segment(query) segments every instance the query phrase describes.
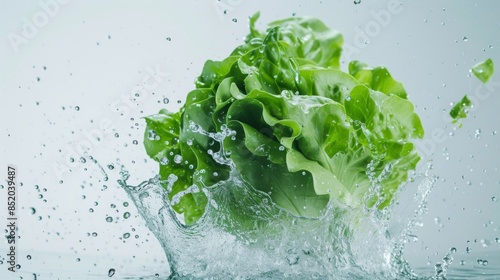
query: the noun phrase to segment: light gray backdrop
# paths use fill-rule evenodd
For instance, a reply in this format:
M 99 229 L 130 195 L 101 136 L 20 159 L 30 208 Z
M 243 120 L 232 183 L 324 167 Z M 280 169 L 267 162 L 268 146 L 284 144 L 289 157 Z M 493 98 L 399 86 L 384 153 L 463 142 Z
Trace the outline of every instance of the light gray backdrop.
M 137 213 L 124 193 L 113 178 L 106 181 L 102 172 L 88 157 L 83 164 L 78 154 L 85 146 L 110 175 L 109 164 L 124 164 L 131 173 L 130 183 L 138 183 L 154 175 L 158 166 L 147 158 L 141 143 L 145 124 L 141 117 L 165 108 L 175 111 L 190 90 L 206 59 L 222 59 L 242 41 L 248 30 L 247 18 L 257 11 L 261 11 L 260 28 L 270 21 L 286 17 L 307 15 L 317 17 L 344 34 L 346 49 L 342 67 L 346 68 L 346 60 L 357 59 L 375 65 L 386 65 L 395 78 L 403 82 L 423 121 L 427 134 L 419 146 L 424 158 L 421 169 L 432 164 L 431 173 L 440 177 L 428 200 L 427 210 L 405 251 L 410 263 L 425 275 L 432 275 L 434 266 L 452 247 L 456 248 L 454 267 L 475 265 L 476 259 L 490 259 L 488 266 L 500 268 L 499 220 L 500 175 L 498 106 L 500 102 L 500 78 L 496 73 L 486 88 L 468 72 L 471 66 L 489 57 L 500 64 L 500 29 L 498 17 L 499 1 L 362 1 L 358 4 L 348 1 L 260 1 L 224 0 L 192 1 L 78 1 L 72 0 L 9 1 L 1 0 L 0 5 L 0 176 L 5 177 L 6 166 L 13 163 L 18 169 L 19 236 L 18 259 L 22 266 L 17 276 L 27 276 L 33 274 L 89 278 L 106 276 L 110 268 L 116 269 L 116 277 L 133 276 L 168 275 L 168 267 L 162 250 Z M 475 106 L 461 129 L 454 129 L 445 113 L 465 94 L 472 96 Z M 7 275 L 6 244 L 2 243 L 0 251 L 0 279 Z M 0 225 L 6 220 L 6 188 L 0 190 Z

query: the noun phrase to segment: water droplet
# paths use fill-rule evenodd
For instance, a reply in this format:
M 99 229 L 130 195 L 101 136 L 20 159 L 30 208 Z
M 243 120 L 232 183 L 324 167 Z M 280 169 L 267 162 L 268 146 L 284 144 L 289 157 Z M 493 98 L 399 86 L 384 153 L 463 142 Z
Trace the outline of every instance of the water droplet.
M 106 221 L 108 222 L 112 222 L 113 220 L 113 218 L 108 216 L 107 218 L 106 216 Z
M 80 110 L 80 107 L 79 106 L 75 106 L 75 110 L 78 111 Z
M 435 266 L 435 274 L 436 276 L 440 276 L 442 275 L 444 271 L 443 267 L 441 263 L 437 263 Z
M 123 206 L 126 207 L 130 206 L 129 205 L 129 203 L 127 202 L 123 202 Z
M 80 258 L 76 258 L 76 262 L 80 262 L 82 260 Z
M 31 258 L 31 255 L 28 255 L 26 256 L 28 260 L 31 260 L 32 256 Z
M 93 232 L 92 235 L 92 237 L 96 237 L 99 235 L 95 232 Z
M 94 209 L 93 208 L 89 208 L 89 212 L 92 213 L 94 212 Z
M 468 39 L 465 35 L 462 39 L 464 40 L 462 41 L 468 41 Z
M 451 253 L 456 253 L 457 251 L 458 250 L 454 247 L 453 246 L 450 250 Z
M 354 0 L 354 4 L 356 4 L 356 5 L 361 3 L 361 0 Z
M 182 161 L 182 156 L 178 154 L 179 155 L 175 155 L 174 158 L 174 162 L 178 164 L 180 164 Z
M 494 196 L 490 199 L 494 202 L 498 201 L 496 200 L 498 199 Z
M 160 160 L 160 164 L 162 165 L 166 165 L 170 162 L 169 161 L 166 157 L 164 157 Z
M 36 213 L 36 209 L 33 207 L 31 207 L 30 210 L 31 210 L 31 214 L 35 214 Z
M 299 256 L 296 254 L 291 254 L 286 257 L 286 259 L 287 261 L 290 266 L 295 265 L 299 262 Z
M 172 40 L 171 37 L 166 37 L 166 38 L 167 41 L 171 41 Z
M 152 130 L 148 130 L 147 136 L 149 140 L 155 141 L 160 139 L 161 138 L 157 135 L 156 131 L 151 129 Z
M 116 133 L 113 135 L 117 138 L 120 136 L 118 135 L 120 134 Z
M 281 92 L 281 96 L 288 99 L 291 99 L 293 96 L 292 92 L 288 90 L 284 90 Z M 277 77 L 275 76 L 274 78 L 276 79 Z
M 470 247 L 466 247 L 466 252 L 468 255 L 471 251 L 471 248 Z
M 135 145 L 139 144 L 138 143 L 138 141 L 136 140 L 134 140 L 131 142 Z
M 236 23 L 238 21 L 236 20 L 238 19 L 234 18 L 231 20 Z
M 485 261 L 487 266 L 488 262 L 486 260 L 478 259 L 476 260 L 478 261 L 476 261 L 478 265 L 484 265 L 484 263 Z
M 114 268 L 110 268 L 112 269 L 109 269 L 108 273 L 108 277 L 110 277 L 114 276 L 114 275 L 116 271 Z
M 131 215 L 129 212 L 125 212 L 123 215 L 124 220 L 125 219 L 128 219 Z
M 128 239 L 130 237 L 130 233 L 124 233 L 123 236 L 124 239 Z
M 480 130 L 482 129 L 476 129 L 475 134 L 475 138 L 480 138 L 480 135 L 482 131 Z

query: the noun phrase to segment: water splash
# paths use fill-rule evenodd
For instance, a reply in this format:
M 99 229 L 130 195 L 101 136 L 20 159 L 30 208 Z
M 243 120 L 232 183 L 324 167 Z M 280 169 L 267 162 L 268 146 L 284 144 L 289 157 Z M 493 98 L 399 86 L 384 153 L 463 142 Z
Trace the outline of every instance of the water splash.
M 416 276 L 403 257 L 405 244 L 410 236 L 416 220 L 426 210 L 425 201 L 436 180 L 429 175 L 413 176 L 406 186 L 400 188 L 399 201 L 381 211 L 375 206 L 369 209 L 356 209 L 350 208 L 331 198 L 325 213 L 321 217 L 313 219 L 295 216 L 274 204 L 268 194 L 257 190 L 243 179 L 221 144 L 219 151 L 210 150 L 209 154 L 219 163 L 230 167 L 230 178 L 201 189 L 208 199 L 203 216 L 194 224 L 186 225 L 182 217 L 171 208 L 186 194 L 201 191 L 194 185 L 173 196 L 169 195 L 178 177 L 171 173 L 164 181 L 157 176 L 143 182 L 137 186 L 127 184 L 130 174 L 122 167 L 118 182 L 126 191 L 144 218 L 147 225 L 161 243 L 168 259 L 173 279 L 211 278 L 218 279 L 250 278 L 267 279 L 277 278 L 308 279 L 416 279 Z M 234 137 L 234 132 L 224 126 L 219 133 L 208 133 L 191 121 L 190 129 L 220 143 L 227 137 Z M 390 173 L 391 166 L 386 166 L 381 175 L 373 177 L 373 185 L 368 196 L 380 196 L 379 186 L 385 173 Z M 446 266 L 439 275 L 446 276 Z
M 169 262 L 172 273 L 171 279 L 188 278 L 229 278 L 246 277 L 263 279 L 280 278 L 292 278 L 323 279 L 327 278 L 344 279 L 368 278 L 373 279 L 404 278 L 411 279 L 416 277 L 403 258 L 403 245 L 411 229 L 434 182 L 424 176 L 408 184 L 418 185 L 418 191 L 414 193 L 409 191 L 401 193 L 401 203 L 397 203 L 389 210 L 368 215 L 337 205 L 335 201 L 331 201 L 324 215 L 316 220 L 294 216 L 274 205 L 267 194 L 257 191 L 245 182 L 234 169 L 229 179 L 204 190 L 209 200 L 202 218 L 195 225 L 186 226 L 181 217 L 171 208 L 176 202 L 168 199 L 168 191 L 175 180 L 172 176 L 163 181 L 157 176 L 134 186 L 126 184 L 129 174 L 123 168 L 120 182 L 144 218 L 149 228 L 161 243 Z M 244 219 L 231 220 L 236 208 Z M 239 191 L 227 191 L 231 188 L 239 188 Z M 397 217 L 390 217 L 390 213 L 397 213 Z M 440 275 L 445 275 L 445 269 Z

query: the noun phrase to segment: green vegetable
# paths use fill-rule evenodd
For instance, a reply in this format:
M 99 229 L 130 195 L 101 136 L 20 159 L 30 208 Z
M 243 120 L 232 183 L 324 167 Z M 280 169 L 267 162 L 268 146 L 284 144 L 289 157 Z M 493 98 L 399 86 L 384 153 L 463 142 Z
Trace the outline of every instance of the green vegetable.
M 494 71 L 494 65 L 492 59 L 488 59 L 475 65 L 471 68 L 472 73 L 481 81 L 484 83 L 487 83 L 491 77 Z
M 205 209 L 207 198 L 203 190 L 229 178 L 231 170 L 235 168 L 247 183 L 268 196 L 273 203 L 295 215 L 316 218 L 323 213 L 330 199 L 353 208 L 383 209 L 389 205 L 400 185 L 404 183 L 420 159 L 412 140 L 423 137 L 424 130 L 402 84 L 394 79 L 384 67 L 371 68 L 360 62 L 354 61 L 349 64 L 349 74 L 340 70 L 340 56 L 343 39 L 340 33 L 329 29 L 318 19 L 294 17 L 270 23 L 267 32 L 263 33 L 255 29 L 257 14 L 250 18 L 250 33 L 243 44 L 235 49 L 226 59 L 219 61 L 208 60 L 196 82 L 196 89 L 190 92 L 182 109 L 177 114 L 164 110 L 146 118 L 147 126 L 144 143 L 148 155 L 160 164 L 160 174 L 169 192 L 169 198 L 175 200 L 174 211 L 183 215 L 187 224 L 192 224 L 200 218 Z M 228 192 L 240 192 L 236 186 Z M 234 218 L 240 217 L 235 211 Z
M 453 118 L 452 123 L 456 123 L 459 119 L 466 118 L 468 109 L 472 106 L 472 103 L 467 96 L 466 94 L 461 100 L 461 101 L 454 105 L 450 111 L 449 115 Z

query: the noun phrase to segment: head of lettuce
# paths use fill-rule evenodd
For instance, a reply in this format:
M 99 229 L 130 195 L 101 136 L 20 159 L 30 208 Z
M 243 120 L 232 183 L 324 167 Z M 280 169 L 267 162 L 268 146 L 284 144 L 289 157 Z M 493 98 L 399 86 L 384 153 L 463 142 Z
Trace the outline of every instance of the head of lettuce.
M 187 225 L 195 223 L 204 213 L 208 202 L 206 189 L 228 179 L 232 170 L 236 170 L 244 182 L 263 194 L 276 206 L 296 216 L 315 218 L 322 215 L 330 201 L 346 207 L 381 210 L 390 205 L 399 187 L 408 179 L 408 175 L 416 166 L 420 158 L 412 141 L 423 137 L 424 130 L 402 84 L 394 79 L 384 67 L 370 67 L 357 61 L 350 62 L 347 73 L 341 70 L 339 61 L 343 39 L 341 34 L 328 28 L 319 19 L 294 17 L 270 23 L 265 33 L 255 29 L 258 14 L 250 18 L 250 32 L 243 45 L 239 46 L 223 61 L 208 60 L 196 82 L 196 88 L 188 94 L 184 105 L 179 112 L 162 111 L 146 118 L 147 126 L 144 139 L 144 145 L 149 156 L 160 164 L 159 173 L 175 211 L 182 216 Z M 240 188 L 226 185 L 229 193 L 238 192 Z

